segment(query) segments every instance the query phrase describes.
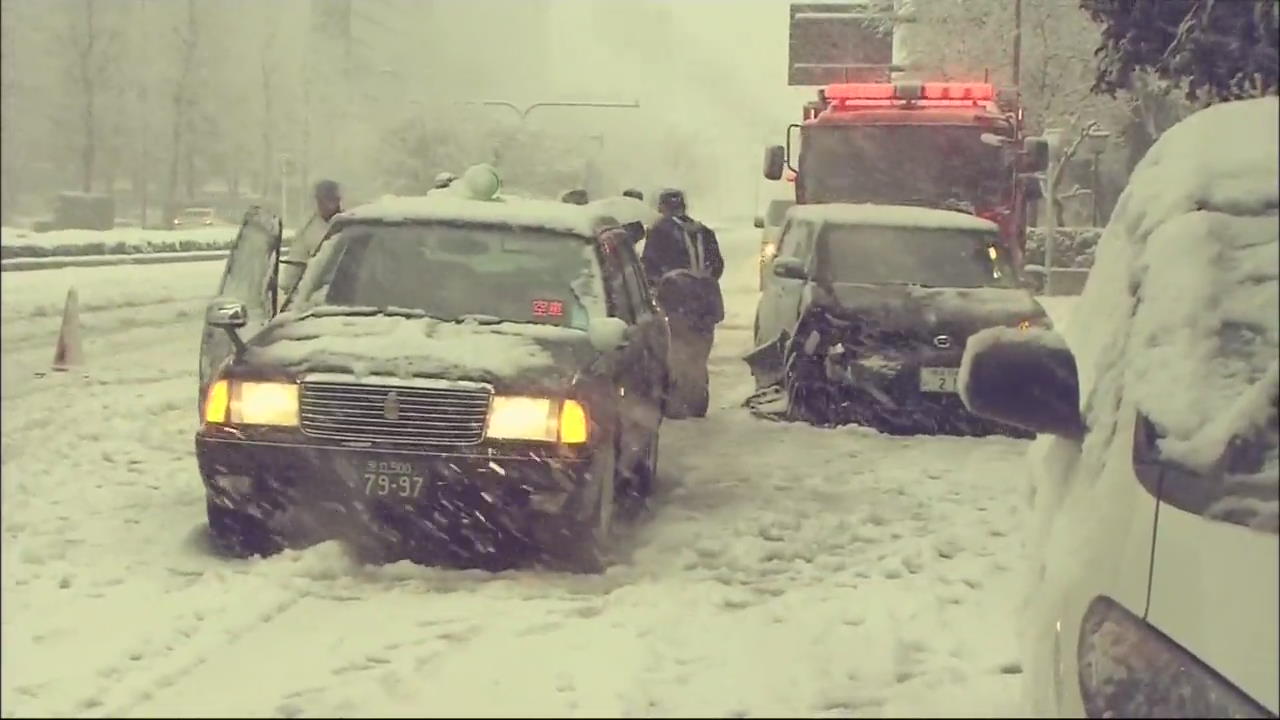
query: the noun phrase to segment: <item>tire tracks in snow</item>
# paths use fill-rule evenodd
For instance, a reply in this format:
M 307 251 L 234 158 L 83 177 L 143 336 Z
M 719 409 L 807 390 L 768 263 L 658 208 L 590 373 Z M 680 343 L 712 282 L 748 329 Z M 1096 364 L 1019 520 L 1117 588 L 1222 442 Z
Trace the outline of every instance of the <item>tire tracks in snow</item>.
M 90 717 L 126 717 L 134 710 L 205 664 L 219 652 L 251 633 L 277 620 L 307 596 L 305 591 L 293 587 L 286 595 L 251 613 L 253 619 L 237 624 L 222 636 L 203 644 L 198 641 L 200 634 L 216 632 L 208 629 L 220 625 L 218 616 L 203 616 L 196 623 L 197 630 L 191 630 L 188 624 L 170 629 L 170 634 L 155 643 L 164 646 L 159 653 L 152 655 L 140 652 L 132 652 L 117 664 L 102 669 L 98 674 L 104 677 L 104 684 L 76 702 L 68 716 L 85 713 Z M 121 695 L 125 698 L 111 702 L 112 695 Z M 144 677 L 141 683 L 130 682 L 137 677 Z

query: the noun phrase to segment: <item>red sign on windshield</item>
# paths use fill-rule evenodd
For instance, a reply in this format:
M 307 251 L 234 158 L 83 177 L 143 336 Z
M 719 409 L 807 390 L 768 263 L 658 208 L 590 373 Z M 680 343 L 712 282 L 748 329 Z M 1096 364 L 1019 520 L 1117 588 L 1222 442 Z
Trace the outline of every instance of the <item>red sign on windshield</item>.
M 553 317 L 558 318 L 563 316 L 564 310 L 563 302 L 556 300 L 532 300 L 532 313 L 534 317 Z

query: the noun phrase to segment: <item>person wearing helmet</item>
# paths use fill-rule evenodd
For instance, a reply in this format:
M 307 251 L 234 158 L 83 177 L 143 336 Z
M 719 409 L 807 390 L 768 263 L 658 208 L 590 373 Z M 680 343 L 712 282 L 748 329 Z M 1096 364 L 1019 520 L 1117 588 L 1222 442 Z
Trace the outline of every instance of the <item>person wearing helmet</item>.
M 643 192 L 638 189 L 632 188 L 628 188 L 622 192 L 622 196 L 632 198 L 641 201 L 645 200 Z
M 725 267 L 714 231 L 688 216 L 684 193 L 677 189 L 666 189 L 658 195 L 658 208 L 661 218 L 650 228 L 642 253 L 642 264 L 659 303 L 668 316 L 671 334 L 670 361 L 673 379 L 674 396 L 667 399 L 673 417 L 705 417 L 709 404 L 709 380 L 707 363 L 714 339 L 715 326 L 724 319 L 723 297 L 718 283 Z
M 332 218 L 342 211 L 342 197 L 340 185 L 335 181 L 326 179 L 318 182 L 314 188 L 314 194 L 316 209 L 305 225 L 294 236 L 289 248 L 281 273 L 279 297 L 282 303 L 292 293 L 311 258 L 328 232 Z

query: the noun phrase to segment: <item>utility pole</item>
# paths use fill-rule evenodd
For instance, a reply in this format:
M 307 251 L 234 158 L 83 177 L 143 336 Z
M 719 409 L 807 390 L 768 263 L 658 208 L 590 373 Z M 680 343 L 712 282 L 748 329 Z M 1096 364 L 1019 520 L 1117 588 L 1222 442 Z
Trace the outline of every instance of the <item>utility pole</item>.
M 1057 235 L 1056 190 L 1056 182 L 1058 173 L 1059 157 L 1064 133 L 1061 129 L 1051 128 L 1045 130 L 1042 136 L 1049 142 L 1049 164 L 1046 170 L 1046 190 L 1049 201 L 1049 215 L 1046 222 L 1047 228 L 1044 251 L 1045 255 L 1045 270 L 1046 276 L 1044 294 L 1052 297 L 1054 288 L 1053 276 Z
M 1022 26 L 1022 0 L 1014 0 L 1014 25 L 1013 34 L 1012 69 L 1012 79 L 1014 87 L 1020 87 L 1021 44 Z
M 283 153 L 280 157 L 281 213 L 280 217 L 282 224 L 287 224 L 288 194 L 288 181 L 292 163 L 291 157 Z

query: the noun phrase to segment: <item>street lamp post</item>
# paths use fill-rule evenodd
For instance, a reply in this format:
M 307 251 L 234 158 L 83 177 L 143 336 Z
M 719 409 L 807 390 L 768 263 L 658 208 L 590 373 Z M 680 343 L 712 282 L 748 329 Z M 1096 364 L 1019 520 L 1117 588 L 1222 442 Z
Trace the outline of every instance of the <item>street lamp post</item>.
M 1099 207 L 1098 198 L 1100 182 L 1100 175 L 1099 168 L 1101 155 L 1106 151 L 1110 133 L 1095 124 L 1087 130 L 1084 140 L 1084 149 L 1092 156 L 1091 177 L 1091 210 L 1092 224 L 1095 228 L 1100 225 Z
M 532 111 L 541 107 L 583 107 L 606 108 L 640 108 L 639 100 L 634 100 L 630 102 L 610 101 L 538 101 L 523 107 L 512 101 L 500 100 L 479 100 L 477 101 L 469 101 L 465 104 L 507 107 L 518 114 L 520 123 L 519 127 L 523 128 L 525 122 Z M 501 158 L 500 147 L 494 149 L 494 164 L 497 165 Z

